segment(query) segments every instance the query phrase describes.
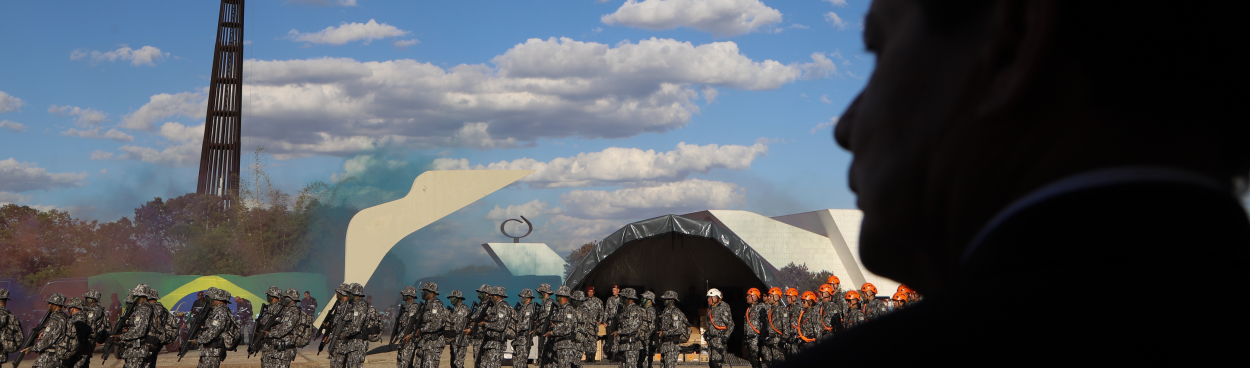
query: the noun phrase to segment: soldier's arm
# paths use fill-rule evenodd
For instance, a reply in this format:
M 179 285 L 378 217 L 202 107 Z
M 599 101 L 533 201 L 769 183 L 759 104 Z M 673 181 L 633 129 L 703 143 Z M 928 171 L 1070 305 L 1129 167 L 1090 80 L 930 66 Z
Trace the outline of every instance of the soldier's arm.
M 297 313 L 303 313 L 297 309 L 292 307 L 284 310 L 284 316 L 287 318 L 279 318 L 279 323 L 273 326 L 266 336 L 272 338 L 280 338 L 292 332 L 296 326 L 295 323 L 298 319 Z
M 421 334 L 433 333 L 437 332 L 444 325 L 447 314 L 441 305 L 434 305 L 426 308 L 432 308 L 423 316 L 423 323 L 420 329 Z
M 206 344 L 217 338 L 227 326 L 229 316 L 228 312 L 217 309 L 214 309 L 205 321 L 198 335 L 192 337 L 197 343 Z
M 64 335 L 66 331 L 66 327 L 63 320 L 59 319 L 49 318 L 43 330 L 39 332 L 41 335 L 31 350 L 37 352 L 51 348 L 53 343 Z
M 137 308 L 131 317 L 131 321 L 120 321 L 117 323 L 127 323 L 133 321 L 134 325 L 130 326 L 128 330 L 120 336 L 121 340 L 126 341 L 139 339 L 145 337 L 152 318 L 149 308 L 141 305 L 137 305 L 133 308 Z
M 511 309 L 504 306 L 502 307 L 498 307 L 491 311 L 489 316 L 487 316 L 487 324 L 485 327 L 492 331 L 504 331 L 510 316 L 508 312 Z

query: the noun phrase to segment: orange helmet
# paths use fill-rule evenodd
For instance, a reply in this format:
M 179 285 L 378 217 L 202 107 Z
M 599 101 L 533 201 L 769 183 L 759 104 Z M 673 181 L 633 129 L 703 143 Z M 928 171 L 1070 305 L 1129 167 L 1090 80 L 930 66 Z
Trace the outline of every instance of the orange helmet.
M 871 283 L 866 283 L 864 284 L 863 284 L 860 290 L 861 291 L 871 291 L 874 295 L 878 292 L 876 286 Z
M 904 292 L 900 291 L 900 292 L 895 293 L 892 298 L 894 300 L 908 301 L 908 295 Z
M 811 291 L 807 291 L 802 294 L 801 300 L 809 300 L 814 302 L 817 301 L 817 296 Z
M 845 299 L 849 300 L 853 299 L 858 300 L 859 298 L 859 294 L 858 292 L 854 290 L 849 290 L 851 291 L 847 291 L 845 295 Z
M 906 285 L 900 284 L 898 287 L 896 292 L 907 292 L 909 289 Z
M 760 290 L 756 288 L 750 288 L 747 292 L 748 295 L 753 295 L 757 297 L 761 297 L 762 296 Z
M 832 275 L 827 279 L 827 283 L 830 284 L 840 284 L 840 279 L 836 276 L 832 276 Z
M 781 289 L 777 287 L 772 287 L 774 288 L 769 289 L 769 294 L 775 295 L 778 296 L 782 296 L 783 294 L 782 290 Z
M 819 291 L 824 292 L 831 294 L 835 293 L 835 290 L 831 284 L 822 284 L 818 289 Z
M 790 288 L 785 291 L 786 296 L 798 296 L 800 295 L 797 289 L 793 288 Z

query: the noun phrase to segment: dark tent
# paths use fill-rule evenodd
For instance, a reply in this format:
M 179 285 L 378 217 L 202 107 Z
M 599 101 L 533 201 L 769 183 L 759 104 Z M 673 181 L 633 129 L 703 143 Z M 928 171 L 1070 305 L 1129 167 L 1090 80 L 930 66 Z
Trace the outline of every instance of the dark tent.
M 736 327 L 729 345 L 729 352 L 741 354 L 742 314 L 746 309 L 745 294 L 747 289 L 754 287 L 766 292 L 767 288 L 778 285 L 775 268 L 736 235 L 709 222 L 675 215 L 667 215 L 626 225 L 603 240 L 574 266 L 564 283 L 574 290 L 583 290 L 588 286 L 594 286 L 601 298 L 609 298 L 611 285 L 636 288 L 640 296 L 643 291 L 652 290 L 658 297 L 668 290 L 676 291 L 692 325 L 699 326 L 699 309 L 706 308 L 706 287 L 717 288 L 724 293 L 724 301 L 729 303 L 735 316 Z M 657 312 L 663 309 L 662 301 L 656 300 Z

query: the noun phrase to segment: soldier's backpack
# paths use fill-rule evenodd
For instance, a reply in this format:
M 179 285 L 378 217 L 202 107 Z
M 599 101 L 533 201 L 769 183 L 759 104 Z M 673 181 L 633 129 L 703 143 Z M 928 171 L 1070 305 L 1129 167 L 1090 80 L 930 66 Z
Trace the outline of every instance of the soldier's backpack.
M 512 340 L 516 338 L 517 332 L 517 314 L 515 310 L 511 308 L 503 308 L 506 312 L 508 314 L 504 332 L 504 341 Z
M 22 330 L 20 320 L 6 310 L 0 309 L 0 318 L 6 321 L 4 325 L 0 325 L 0 354 L 7 354 L 17 351 L 22 343 Z
M 301 310 L 297 312 L 299 316 L 295 330 L 295 343 L 298 348 L 307 347 L 313 339 L 316 330 L 313 326 L 313 319 L 311 315 Z
M 368 307 L 366 314 L 366 319 L 362 327 L 362 331 L 367 337 L 368 341 L 372 342 L 376 342 L 380 341 L 382 329 L 383 319 L 380 314 L 374 307 Z
M 688 321 L 685 321 L 683 317 L 683 323 L 678 339 L 677 343 L 684 343 L 690 340 L 691 333 L 691 327 Z
M 157 302 L 153 310 L 154 314 L 151 324 L 152 332 L 156 333 L 159 345 L 167 345 L 175 341 L 177 337 L 179 328 L 171 313 L 161 303 Z
M 220 337 L 224 346 L 227 351 L 236 351 L 238 346 L 242 340 L 242 331 L 237 321 L 233 318 L 227 318 L 227 324 L 225 329 L 221 332 Z

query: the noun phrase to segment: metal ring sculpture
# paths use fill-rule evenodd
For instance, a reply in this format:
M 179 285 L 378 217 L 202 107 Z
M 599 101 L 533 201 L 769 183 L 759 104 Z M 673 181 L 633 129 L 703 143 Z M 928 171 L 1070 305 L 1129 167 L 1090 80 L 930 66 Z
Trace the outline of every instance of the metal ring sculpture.
M 531 222 L 523 216 L 520 216 L 521 220 L 514 219 L 510 219 L 506 220 L 501 224 L 500 229 L 501 233 L 506 236 L 513 239 L 515 243 L 519 243 L 519 240 L 529 235 L 533 230 L 533 226 Z M 513 236 L 508 234 L 505 229 L 506 224 L 513 221 L 520 223 L 522 222 L 528 226 L 528 231 L 523 235 L 519 236 Z

